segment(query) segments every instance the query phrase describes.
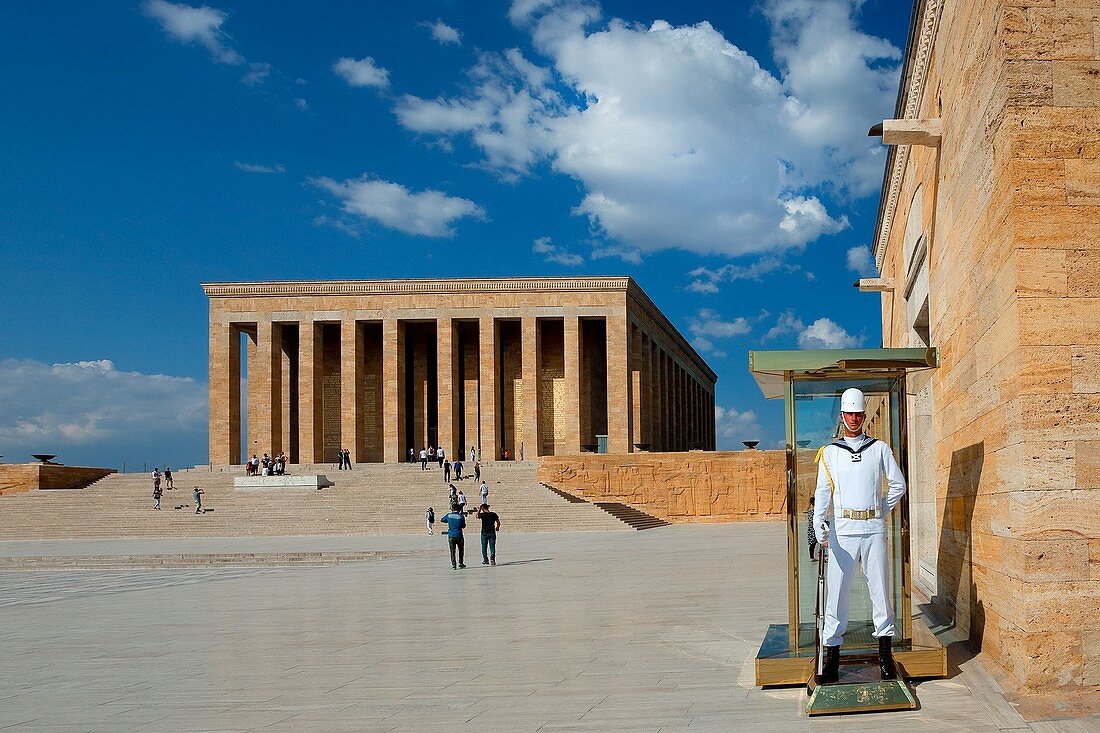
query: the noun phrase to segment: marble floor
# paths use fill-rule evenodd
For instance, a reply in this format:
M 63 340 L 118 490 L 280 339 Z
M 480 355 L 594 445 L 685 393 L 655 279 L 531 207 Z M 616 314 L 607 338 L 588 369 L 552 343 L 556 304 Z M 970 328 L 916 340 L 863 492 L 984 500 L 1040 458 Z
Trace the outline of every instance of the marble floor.
M 39 731 L 542 731 L 750 731 L 850 730 L 854 725 L 902 731 L 1089 730 L 1094 720 L 1028 724 L 1016 714 L 977 659 L 954 660 L 951 678 L 918 684 L 919 711 L 809 720 L 801 711 L 805 693 L 796 689 L 762 690 L 753 687 L 753 658 L 768 623 L 785 621 L 784 528 L 778 523 L 667 527 L 651 531 L 500 535 L 497 567 L 481 566 L 477 535 L 471 535 L 466 570 L 451 571 L 443 537 L 248 538 L 0 543 L 0 556 L 146 554 L 161 552 L 294 552 L 321 550 L 394 551 L 384 559 L 319 567 L 24 571 L 0 572 L 0 730 Z

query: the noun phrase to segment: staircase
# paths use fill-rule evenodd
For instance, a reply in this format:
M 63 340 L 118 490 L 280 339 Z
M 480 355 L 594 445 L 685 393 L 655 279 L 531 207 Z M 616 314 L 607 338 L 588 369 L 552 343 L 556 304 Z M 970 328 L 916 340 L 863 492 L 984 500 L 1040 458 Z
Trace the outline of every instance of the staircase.
M 640 530 L 666 526 L 670 523 L 631 506 L 615 502 L 593 502 L 594 505 L 628 525 L 633 529 Z M 571 503 L 587 503 L 587 500 L 567 492 L 544 482 L 539 482 L 543 487 Z
M 152 481 L 148 474 L 113 474 L 81 490 L 40 490 L 0 497 L 0 540 L 148 537 L 197 537 L 329 535 L 401 535 L 425 533 L 424 511 L 432 505 L 437 519 L 449 510 L 447 487 L 438 468 L 422 471 L 419 464 L 359 464 L 351 471 L 337 471 L 334 464 L 289 466 L 296 473 L 326 475 L 335 485 L 322 490 L 296 489 L 233 489 L 233 478 L 244 474 L 242 467 L 174 471 L 175 490 L 164 491 L 161 511 L 153 510 Z M 571 502 L 538 484 L 534 462 L 494 462 L 483 465 L 482 473 L 490 488 L 489 502 L 501 518 L 502 532 L 627 530 L 632 527 L 590 503 Z M 479 484 L 471 477 L 455 484 L 466 492 L 471 509 L 477 502 Z M 191 491 L 196 484 L 203 489 L 203 514 L 195 515 Z M 471 516 L 469 531 L 477 532 L 480 524 Z
M 668 525 L 669 522 L 628 505 L 614 502 L 594 502 L 594 505 L 636 530 L 650 529 Z

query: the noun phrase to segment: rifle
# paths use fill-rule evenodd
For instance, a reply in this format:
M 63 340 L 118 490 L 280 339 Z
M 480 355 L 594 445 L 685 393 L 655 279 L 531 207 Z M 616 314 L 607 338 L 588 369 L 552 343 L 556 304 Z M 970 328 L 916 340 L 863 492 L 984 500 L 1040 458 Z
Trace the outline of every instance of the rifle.
M 820 680 L 824 670 L 824 641 L 823 637 L 824 623 L 824 615 L 826 603 L 826 547 L 818 544 L 818 570 L 817 591 L 815 613 L 815 659 L 816 677 Z

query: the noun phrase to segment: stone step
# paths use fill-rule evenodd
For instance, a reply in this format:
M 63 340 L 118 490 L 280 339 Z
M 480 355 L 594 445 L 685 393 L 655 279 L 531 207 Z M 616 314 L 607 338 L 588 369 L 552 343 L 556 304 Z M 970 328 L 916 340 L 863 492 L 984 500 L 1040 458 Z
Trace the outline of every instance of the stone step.
M 0 538 L 9 539 L 106 538 L 172 536 L 386 535 L 423 533 L 425 508 L 433 505 L 438 519 L 447 509 L 446 485 L 438 472 L 400 464 L 369 464 L 351 471 L 333 472 L 331 465 L 321 464 L 293 468 L 327 475 L 336 485 L 320 490 L 294 489 L 233 489 L 233 478 L 244 475 L 243 469 L 175 471 L 176 489 L 163 492 L 161 512 L 152 510 L 152 478 L 146 474 L 114 474 L 83 490 L 59 492 L 36 491 L 0 498 Z M 534 463 L 503 462 L 485 467 L 490 490 L 490 503 L 501 515 L 504 532 L 538 532 L 623 529 L 633 528 L 589 503 L 574 503 L 538 484 Z M 194 515 L 190 487 L 197 484 L 203 487 L 205 514 Z M 457 484 L 469 493 L 470 506 L 477 501 L 477 484 L 471 480 Z M 476 519 L 470 518 L 471 529 L 476 528 Z

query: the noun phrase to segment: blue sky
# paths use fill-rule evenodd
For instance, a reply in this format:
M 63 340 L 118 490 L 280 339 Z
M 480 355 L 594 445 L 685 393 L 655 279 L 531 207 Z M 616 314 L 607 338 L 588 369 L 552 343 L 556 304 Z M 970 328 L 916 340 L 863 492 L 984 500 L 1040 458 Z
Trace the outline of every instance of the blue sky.
M 763 401 L 747 370 L 748 349 L 880 345 L 878 298 L 852 289 L 853 279 L 867 272 L 885 149 L 865 131 L 892 112 L 909 9 L 885 0 L 769 0 L 753 3 L 550 0 L 412 0 L 402 3 L 282 3 L 215 0 L 210 4 L 138 2 L 21 4 L 6 9 L 9 31 L 0 52 L 5 101 L 0 113 L 0 255 L 5 285 L 0 333 L 0 453 L 10 462 L 47 450 L 66 462 L 116 466 L 206 461 L 206 302 L 198 283 L 218 280 L 622 274 L 633 276 L 718 372 L 719 448 L 752 438 L 774 446 L 783 435 L 781 405 Z

